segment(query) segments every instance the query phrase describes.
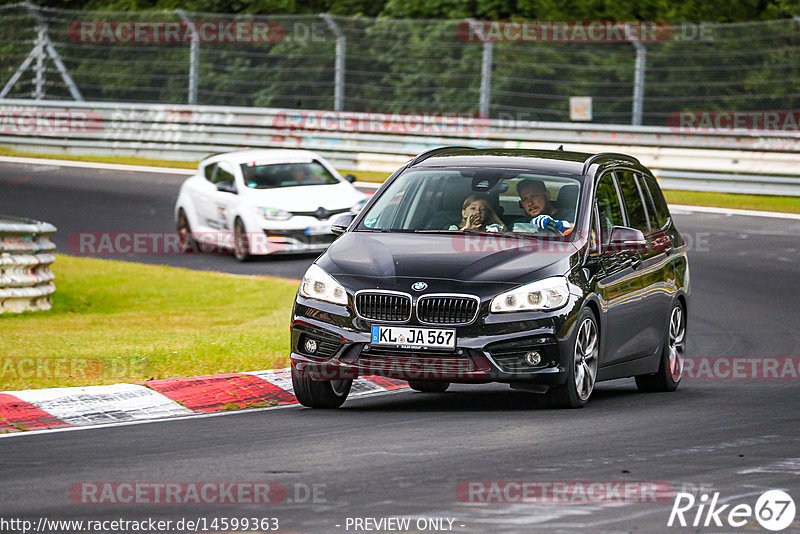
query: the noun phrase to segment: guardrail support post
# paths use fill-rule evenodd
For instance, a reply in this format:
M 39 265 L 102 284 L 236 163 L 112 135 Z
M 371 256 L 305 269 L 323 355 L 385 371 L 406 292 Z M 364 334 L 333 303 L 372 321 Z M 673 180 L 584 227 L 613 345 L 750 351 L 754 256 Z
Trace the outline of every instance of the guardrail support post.
M 183 9 L 177 9 L 176 11 L 180 18 L 187 24 L 192 35 L 190 46 L 190 62 L 189 77 L 188 96 L 187 100 L 188 104 L 193 105 L 197 104 L 198 81 L 199 47 L 200 46 L 199 37 L 194 24 Z
M 343 111 L 344 103 L 345 70 L 346 48 L 346 37 L 331 15 L 326 13 L 320 15 L 336 37 L 335 66 L 334 105 L 334 111 Z

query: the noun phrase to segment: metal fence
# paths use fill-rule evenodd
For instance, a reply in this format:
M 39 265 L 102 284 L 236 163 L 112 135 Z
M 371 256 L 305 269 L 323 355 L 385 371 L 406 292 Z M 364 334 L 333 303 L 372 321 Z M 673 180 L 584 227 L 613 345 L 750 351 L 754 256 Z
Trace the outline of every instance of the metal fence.
M 391 112 L 467 111 L 486 117 L 558 122 L 570 120 L 570 96 L 592 97 L 592 120 L 596 123 L 664 126 L 677 110 L 800 110 L 800 20 L 793 19 L 741 24 L 673 24 L 654 41 L 624 38 L 593 41 L 578 38 L 547 40 L 493 39 L 488 32 L 470 32 L 470 20 L 396 20 L 329 16 L 229 15 L 177 11 L 125 12 L 60 10 L 17 4 L 0 8 L 0 98 L 69 99 L 75 100 Z M 166 38 L 166 23 L 177 23 L 182 38 Z M 222 22 L 229 24 L 229 35 L 204 33 L 207 26 L 219 30 Z M 137 35 L 134 22 L 145 29 Z M 243 38 L 236 30 L 251 30 Z
M 0 117 L 8 118 L 5 129 L 0 128 L 0 143 L 28 152 L 95 154 L 100 155 L 133 155 L 148 158 L 195 161 L 212 153 L 245 148 L 298 148 L 320 152 L 341 169 L 391 172 L 414 155 L 441 145 L 464 145 L 485 148 L 518 148 L 553 149 L 562 143 L 566 150 L 589 152 L 615 151 L 634 155 L 655 172 L 666 188 L 800 196 L 800 172 L 797 165 L 797 154 L 800 150 L 800 135 L 775 132 L 746 133 L 673 131 L 668 128 L 492 120 L 457 114 L 393 114 L 204 106 L 16 100 L 0 100 Z

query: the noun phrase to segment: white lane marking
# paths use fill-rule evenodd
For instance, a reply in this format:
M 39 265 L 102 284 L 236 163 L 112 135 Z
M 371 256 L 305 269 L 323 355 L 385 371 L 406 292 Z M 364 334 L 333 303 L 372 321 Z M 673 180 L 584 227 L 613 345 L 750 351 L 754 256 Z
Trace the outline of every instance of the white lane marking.
M 189 175 L 193 174 L 197 169 L 186 169 L 163 167 L 118 164 L 91 162 L 67 160 L 44 159 L 19 157 L 0 156 L 0 162 L 5 163 L 12 163 L 66 167 L 73 167 L 97 169 L 166 174 L 172 174 Z
M 85 431 L 114 427 L 171 422 L 213 417 L 220 417 L 235 416 L 271 410 L 288 409 L 304 409 L 300 404 L 287 404 L 282 405 L 254 408 L 206 413 L 192 413 L 165 418 L 106 423 L 93 425 L 25 431 L 0 434 L 0 439 L 14 438 L 34 435 L 64 432 Z M 378 396 L 408 393 L 411 389 L 405 388 L 404 389 L 376 391 L 370 396 Z
M 786 219 L 800 220 L 800 214 L 777 212 L 724 208 L 701 206 L 678 205 L 670 204 L 670 210 L 676 213 L 706 213 L 719 214 L 731 216 L 749 216 L 764 217 Z
M 85 426 L 106 423 L 158 418 L 165 418 L 194 413 L 158 392 L 137 384 L 115 384 L 115 385 L 24 390 L 16 392 L 5 392 L 34 405 L 68 424 Z
M 800 475 L 800 458 L 792 458 L 778 461 L 765 465 L 753 468 L 737 471 L 740 475 L 761 473 L 778 474 L 783 474 Z

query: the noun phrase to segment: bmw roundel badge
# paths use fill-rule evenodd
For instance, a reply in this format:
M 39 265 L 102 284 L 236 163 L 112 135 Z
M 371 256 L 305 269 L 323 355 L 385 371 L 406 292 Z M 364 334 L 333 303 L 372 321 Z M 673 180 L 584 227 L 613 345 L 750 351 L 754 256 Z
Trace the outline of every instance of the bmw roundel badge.
M 413 290 L 418 291 L 422 291 L 428 287 L 428 284 L 424 282 L 416 282 L 411 286 Z

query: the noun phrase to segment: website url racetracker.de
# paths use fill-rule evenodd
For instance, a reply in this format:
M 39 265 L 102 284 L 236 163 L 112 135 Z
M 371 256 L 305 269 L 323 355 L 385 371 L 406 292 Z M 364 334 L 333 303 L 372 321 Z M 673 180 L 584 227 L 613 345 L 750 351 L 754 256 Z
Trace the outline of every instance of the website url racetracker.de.
M 257 531 L 266 532 L 280 530 L 279 519 L 272 517 L 217 517 L 211 518 L 201 517 L 189 519 L 185 518 L 170 520 L 163 520 L 150 518 L 138 520 L 125 519 L 101 520 L 59 520 L 42 517 L 37 520 L 0 517 L 0 533 L 41 533 L 45 534 L 66 533 L 106 534 L 128 532 L 148 533 L 153 534 L 165 532 L 215 532 L 238 531 Z

